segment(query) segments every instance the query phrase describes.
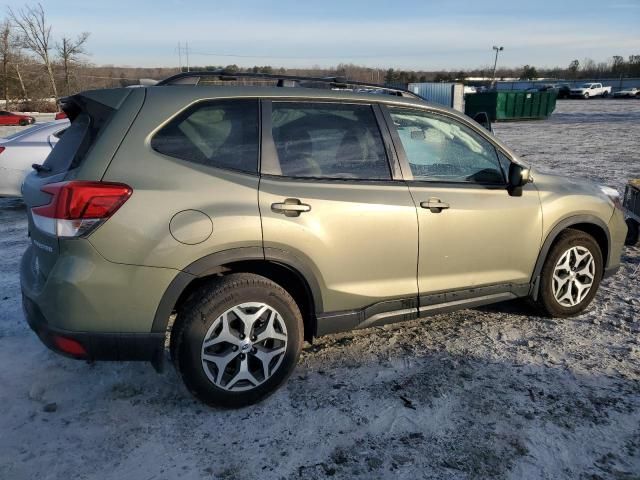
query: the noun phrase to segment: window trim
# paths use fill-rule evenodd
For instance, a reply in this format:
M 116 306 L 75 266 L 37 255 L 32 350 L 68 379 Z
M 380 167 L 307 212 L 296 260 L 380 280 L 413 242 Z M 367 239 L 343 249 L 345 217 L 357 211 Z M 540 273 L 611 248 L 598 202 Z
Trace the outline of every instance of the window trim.
M 262 147 L 261 136 L 261 97 L 220 97 L 218 98 L 203 98 L 185 105 L 153 129 L 147 138 L 146 144 L 149 149 L 155 154 L 161 155 L 166 158 L 186 163 L 190 165 L 210 169 L 214 169 L 246 175 L 254 176 L 259 176 L 260 174 Z M 249 171 L 237 168 L 202 163 L 171 155 L 159 151 L 152 146 L 153 139 L 166 127 L 189 111 L 194 110 L 203 105 L 220 103 L 221 102 L 236 102 L 239 101 L 255 101 L 257 118 L 257 133 L 256 144 L 257 154 L 256 167 L 255 171 Z
M 498 152 L 502 152 L 513 164 L 513 159 L 478 127 L 469 122 L 450 114 L 426 107 L 426 109 L 416 105 L 405 106 L 396 104 L 392 105 L 382 104 L 381 109 L 385 120 L 390 131 L 392 140 L 397 153 L 399 162 L 404 176 L 404 180 L 413 184 L 424 184 L 480 187 L 485 188 L 506 189 L 508 186 L 507 178 L 500 164 L 498 156 Z M 496 163 L 503 177 L 503 183 L 475 182 L 464 182 L 440 180 L 428 180 L 414 177 L 403 145 L 396 127 L 391 116 L 390 108 L 400 109 L 438 117 L 442 117 L 447 120 L 459 123 L 467 127 L 486 141 L 494 148 L 496 155 Z
M 376 184 L 394 182 L 403 179 L 397 156 L 393 148 L 392 140 L 378 102 L 364 101 L 343 101 L 334 99 L 306 97 L 302 98 L 296 97 L 272 97 L 261 99 L 261 148 L 260 175 L 270 178 L 276 178 L 294 181 L 354 183 L 371 183 Z M 312 104 L 349 105 L 369 106 L 372 110 L 376 124 L 382 141 L 390 176 L 386 179 L 329 177 L 303 177 L 283 175 L 281 169 L 273 135 L 272 122 L 272 106 L 274 102 L 279 103 Z

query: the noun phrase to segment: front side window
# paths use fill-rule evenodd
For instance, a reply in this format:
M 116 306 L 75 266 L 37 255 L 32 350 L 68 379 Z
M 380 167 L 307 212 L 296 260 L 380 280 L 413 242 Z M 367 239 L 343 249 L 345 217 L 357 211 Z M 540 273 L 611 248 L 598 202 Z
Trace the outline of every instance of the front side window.
M 459 122 L 444 116 L 399 108 L 389 108 L 390 114 L 398 133 L 413 175 L 416 180 L 444 182 L 495 184 L 504 184 L 505 182 L 498 159 L 496 150 L 492 144 L 470 128 Z
M 151 141 L 151 147 L 160 153 L 187 161 L 214 167 L 238 170 L 253 173 L 257 173 L 259 144 L 258 119 L 258 100 L 242 100 L 204 101 L 195 105 L 179 115 L 158 131 Z
M 387 180 L 391 178 L 390 171 L 383 142 L 372 107 L 368 105 L 324 103 L 272 102 L 272 132 L 282 176 L 305 178 L 321 178 Z

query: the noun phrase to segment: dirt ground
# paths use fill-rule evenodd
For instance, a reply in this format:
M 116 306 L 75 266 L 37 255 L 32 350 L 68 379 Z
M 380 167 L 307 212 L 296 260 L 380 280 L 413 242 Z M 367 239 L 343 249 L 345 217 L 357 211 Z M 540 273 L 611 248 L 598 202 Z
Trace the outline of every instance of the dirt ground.
M 537 317 L 521 303 L 513 302 L 384 327 L 325 337 L 306 347 L 295 374 L 281 390 L 260 405 L 233 411 L 210 409 L 191 399 L 172 368 L 158 376 L 147 363 L 86 363 L 66 359 L 47 350 L 25 324 L 21 310 L 18 274 L 19 259 L 27 244 L 25 214 L 22 201 L 0 199 L 0 479 L 200 479 L 322 479 L 326 478 L 395 479 L 640 479 L 640 248 L 625 249 L 619 274 L 604 282 L 592 306 L 581 316 L 561 321 Z M 536 168 L 593 180 L 622 190 L 627 179 L 640 176 L 640 100 L 560 101 L 550 121 L 496 124 L 495 132 Z

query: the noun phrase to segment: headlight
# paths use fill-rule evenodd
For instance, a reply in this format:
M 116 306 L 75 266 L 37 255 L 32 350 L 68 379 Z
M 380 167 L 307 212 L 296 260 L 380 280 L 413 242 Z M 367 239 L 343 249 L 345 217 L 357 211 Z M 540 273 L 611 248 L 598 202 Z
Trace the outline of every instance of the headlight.
M 599 187 L 602 193 L 604 193 L 612 202 L 615 208 L 622 209 L 621 197 L 619 193 L 616 189 L 607 186 L 601 185 Z

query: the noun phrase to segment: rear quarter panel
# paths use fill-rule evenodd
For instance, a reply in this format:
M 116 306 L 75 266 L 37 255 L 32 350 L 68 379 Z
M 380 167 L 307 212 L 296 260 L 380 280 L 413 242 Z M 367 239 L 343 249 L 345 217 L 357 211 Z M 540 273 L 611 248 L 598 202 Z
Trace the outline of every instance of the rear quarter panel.
M 104 257 L 113 262 L 178 269 L 183 269 L 193 262 L 211 253 L 238 247 L 263 247 L 258 197 L 258 176 L 208 167 L 166 156 L 151 149 L 150 142 L 154 132 L 175 114 L 197 99 L 190 97 L 189 92 L 197 89 L 185 89 L 187 95 L 163 95 L 164 88 L 148 89 L 147 99 L 134 124 L 129 131 L 104 175 L 104 180 L 125 183 L 133 188 L 133 195 L 106 223 L 90 236 L 89 240 Z M 209 217 L 212 231 L 209 237 L 195 244 L 185 244 L 176 240 L 170 230 L 170 222 L 175 215 L 188 210 L 201 212 Z M 203 229 L 202 215 L 187 215 L 180 226 L 182 231 L 199 231 Z M 189 226 L 189 218 L 194 218 L 194 224 Z

